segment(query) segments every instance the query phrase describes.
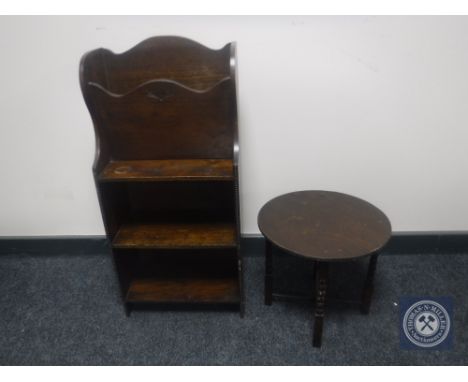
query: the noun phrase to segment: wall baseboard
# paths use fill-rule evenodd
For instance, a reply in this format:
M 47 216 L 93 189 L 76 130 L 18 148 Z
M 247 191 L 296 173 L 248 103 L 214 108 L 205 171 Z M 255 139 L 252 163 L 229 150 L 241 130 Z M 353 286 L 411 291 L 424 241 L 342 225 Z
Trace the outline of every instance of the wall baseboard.
M 56 255 L 60 254 L 81 255 L 87 255 L 104 254 L 109 252 L 109 248 L 106 236 L 52 236 L 18 237 L 0 237 L 0 255 L 11 254 L 25 254 Z
M 0 255 L 12 254 L 51 255 L 65 254 L 76 255 L 92 255 L 109 253 L 109 246 L 105 236 L 41 236 L 39 237 L 0 237 Z M 388 244 L 383 251 L 382 255 L 425 254 L 468 254 L 468 232 L 407 232 L 403 233 L 394 233 Z M 243 235 L 241 242 L 241 250 L 245 256 L 263 256 L 264 248 L 264 240 L 262 235 Z

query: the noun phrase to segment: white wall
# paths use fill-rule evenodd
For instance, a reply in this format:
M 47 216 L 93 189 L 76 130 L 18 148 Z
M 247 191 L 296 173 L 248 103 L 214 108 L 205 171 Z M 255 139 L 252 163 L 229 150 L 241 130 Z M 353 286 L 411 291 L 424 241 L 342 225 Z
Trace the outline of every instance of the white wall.
M 91 173 L 94 150 L 94 137 L 91 121 L 81 95 L 78 82 L 78 63 L 83 52 L 103 46 L 120 53 L 152 35 L 179 35 L 189 37 L 213 48 L 219 48 L 229 41 L 238 42 L 241 152 L 241 196 L 243 233 L 257 233 L 256 216 L 262 204 L 275 195 L 299 189 L 328 189 L 354 194 L 373 203 L 388 213 L 395 231 L 468 230 L 468 17 L 46 17 L 0 17 L 0 236 L 55 235 L 100 235 L 104 233 Z

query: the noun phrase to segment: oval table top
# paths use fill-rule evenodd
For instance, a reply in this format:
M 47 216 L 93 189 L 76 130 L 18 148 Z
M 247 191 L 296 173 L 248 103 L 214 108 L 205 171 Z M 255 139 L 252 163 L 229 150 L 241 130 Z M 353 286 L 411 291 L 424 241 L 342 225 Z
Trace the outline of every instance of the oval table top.
M 266 203 L 261 209 L 258 216 L 258 226 L 265 238 L 275 245 L 291 253 L 317 260 L 345 260 L 365 256 L 378 251 L 387 243 L 391 235 L 391 223 L 384 213 L 371 204 L 361 199 L 345 194 L 328 191 L 298 191 L 279 196 Z

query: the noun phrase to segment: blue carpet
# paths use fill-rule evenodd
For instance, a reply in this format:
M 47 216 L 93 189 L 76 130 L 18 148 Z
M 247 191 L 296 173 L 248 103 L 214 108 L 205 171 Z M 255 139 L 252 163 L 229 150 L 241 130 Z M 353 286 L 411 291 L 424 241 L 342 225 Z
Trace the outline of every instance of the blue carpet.
M 243 320 L 234 312 L 134 311 L 130 318 L 125 317 L 120 301 L 111 259 L 108 255 L 63 255 L 50 256 L 32 255 L 0 255 L 0 364 L 5 365 L 443 365 L 460 365 L 468 363 L 468 276 L 468 257 L 464 255 L 435 255 L 381 256 L 378 263 L 373 304 L 369 317 L 361 315 L 356 307 L 330 303 L 325 320 L 322 349 L 311 347 L 312 305 L 306 302 L 274 302 L 270 308 L 263 304 L 263 257 L 249 257 L 245 258 L 246 314 Z M 398 301 L 400 296 L 452 296 L 454 301 L 454 347 L 449 351 L 401 350 L 399 343 L 399 312 Z M 301 293 L 311 292 L 310 265 L 299 260 L 278 256 L 275 261 L 277 271 L 275 289 L 282 291 L 291 290 Z M 332 295 L 358 295 L 366 262 L 332 266 Z

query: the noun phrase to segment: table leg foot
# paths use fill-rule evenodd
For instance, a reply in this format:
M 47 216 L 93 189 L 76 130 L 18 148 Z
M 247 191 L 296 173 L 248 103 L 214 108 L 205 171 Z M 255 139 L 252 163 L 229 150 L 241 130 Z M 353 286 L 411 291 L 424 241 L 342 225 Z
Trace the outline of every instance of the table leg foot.
M 315 347 L 321 347 L 322 340 L 323 324 L 324 316 L 325 312 L 326 296 L 328 284 L 328 263 L 324 262 L 317 262 L 316 267 L 315 281 L 316 285 L 315 296 L 316 303 L 315 308 L 314 320 L 313 345 Z
M 126 317 L 130 317 L 131 311 L 132 311 L 132 307 L 130 303 L 124 303 L 124 309 Z

